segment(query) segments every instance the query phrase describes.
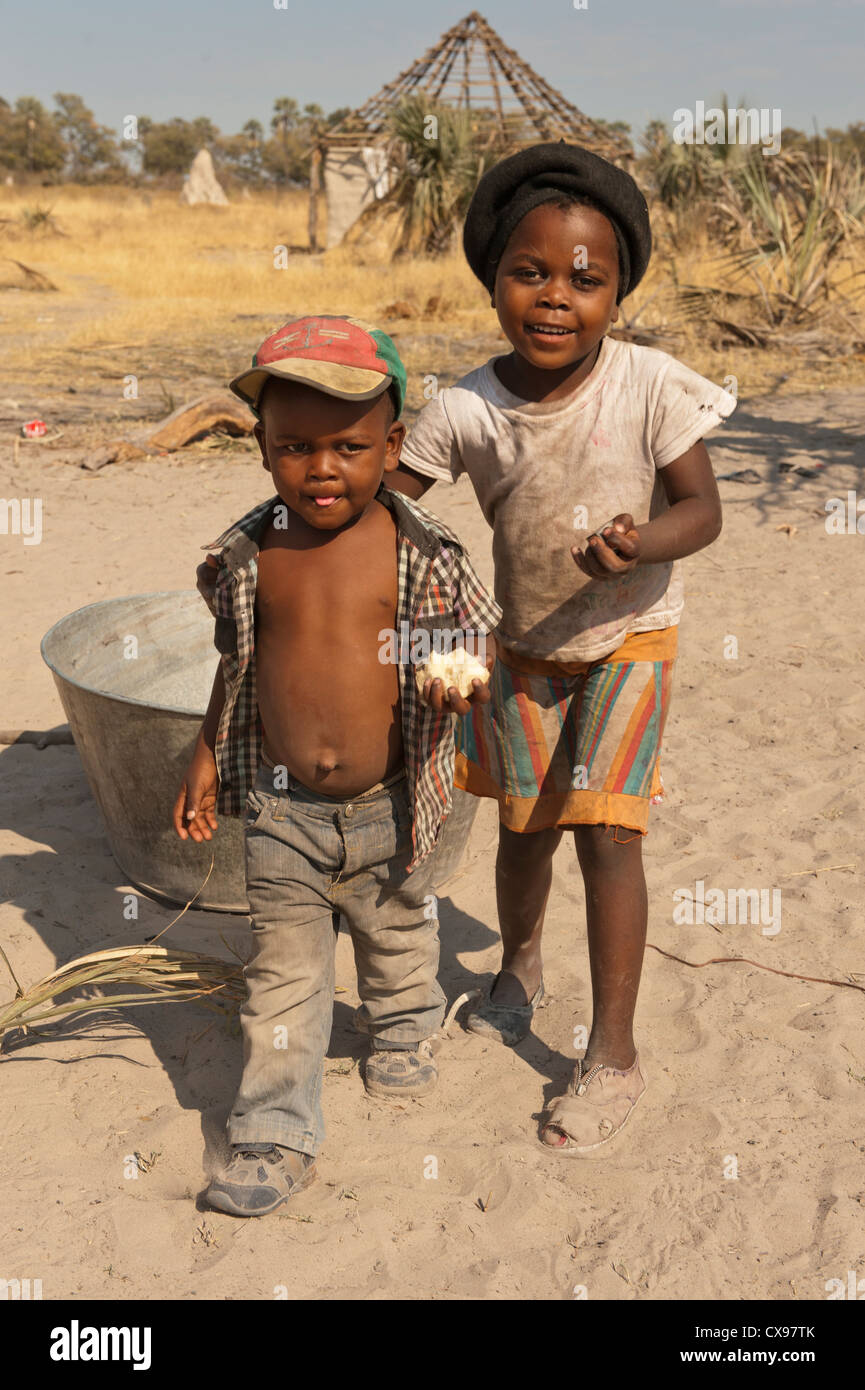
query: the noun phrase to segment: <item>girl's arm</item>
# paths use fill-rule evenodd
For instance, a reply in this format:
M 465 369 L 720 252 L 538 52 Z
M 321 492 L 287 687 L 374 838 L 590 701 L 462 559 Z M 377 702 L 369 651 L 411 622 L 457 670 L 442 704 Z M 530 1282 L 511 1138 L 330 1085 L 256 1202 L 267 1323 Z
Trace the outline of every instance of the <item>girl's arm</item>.
M 718 536 L 722 528 L 721 502 L 709 455 L 704 442 L 699 440 L 691 449 L 659 471 L 670 507 L 669 511 L 639 527 L 640 548 L 638 563 L 645 564 L 672 561 L 692 554 L 711 544 Z
M 579 568 L 591 578 L 602 579 L 616 578 L 639 564 L 666 563 L 692 554 L 711 544 L 720 533 L 722 526 L 721 502 L 707 449 L 700 440 L 684 454 L 659 471 L 669 504 L 669 510 L 636 528 L 630 515 L 622 514 L 615 519 L 615 526 L 605 528 L 607 540 L 596 535 L 589 538 L 585 553 L 572 547 L 572 555 Z
M 416 472 L 407 465 L 401 463 L 395 471 L 386 473 L 384 480 L 387 486 L 406 495 L 412 500 L 419 500 L 435 482 L 435 478 Z

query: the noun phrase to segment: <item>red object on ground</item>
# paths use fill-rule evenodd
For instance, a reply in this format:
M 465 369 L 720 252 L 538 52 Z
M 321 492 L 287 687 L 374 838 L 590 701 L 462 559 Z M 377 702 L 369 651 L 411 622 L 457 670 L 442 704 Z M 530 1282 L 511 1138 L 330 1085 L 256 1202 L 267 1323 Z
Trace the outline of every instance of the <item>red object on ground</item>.
M 35 438 L 43 436 L 47 434 L 47 424 L 38 418 L 24 424 L 21 428 L 21 434 L 27 438 Z

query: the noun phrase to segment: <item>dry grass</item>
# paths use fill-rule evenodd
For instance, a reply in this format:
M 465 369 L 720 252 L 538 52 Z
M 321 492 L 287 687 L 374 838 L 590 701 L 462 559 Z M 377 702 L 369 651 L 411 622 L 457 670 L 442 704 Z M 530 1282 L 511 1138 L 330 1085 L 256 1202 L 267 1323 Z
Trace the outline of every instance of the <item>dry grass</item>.
M 441 258 L 413 257 L 390 262 L 376 244 L 358 244 L 313 257 L 298 250 L 306 244 L 307 200 L 303 191 L 236 199 L 228 209 L 183 208 L 172 193 L 65 186 L 47 191 L 0 189 L 0 256 L 11 257 L 49 277 L 58 293 L 34 295 L 18 289 L 0 295 L 5 356 L 19 374 L 74 373 L 79 390 L 87 389 L 88 378 L 134 371 L 142 359 L 159 362 L 162 372 L 189 375 L 199 363 L 212 378 L 233 373 L 268 330 L 294 312 L 349 312 L 364 317 L 399 335 L 410 377 L 409 405 L 422 405 L 423 376 L 432 372 L 446 379 L 475 357 L 473 339 L 495 339 L 499 324 L 459 252 Z M 717 284 L 718 249 L 699 231 L 677 250 L 658 215 L 654 259 L 646 280 L 624 306 L 626 318 L 641 328 L 665 325 L 677 335 L 662 344 L 702 373 L 719 382 L 732 373 L 749 395 L 786 377 L 785 389 L 814 389 L 820 385 L 865 380 L 863 356 L 828 359 L 742 347 L 713 351 L 699 325 L 683 319 L 676 286 Z M 287 268 L 274 269 L 274 247 L 289 247 Z M 489 342 L 478 346 L 477 361 L 488 355 Z M 860 266 L 838 265 L 838 275 Z
M 340 249 L 315 257 L 290 250 L 306 244 L 306 199 L 304 193 L 290 193 L 277 200 L 261 194 L 220 209 L 182 207 L 171 194 L 152 194 L 148 205 L 136 191 L 115 190 L 111 193 L 67 188 L 51 192 L 52 215 L 68 235 L 62 239 L 28 231 L 17 219 L 31 198 L 5 190 L 0 213 L 7 221 L 1 232 L 3 252 L 51 275 L 63 294 L 81 293 L 81 276 L 108 287 L 113 302 L 103 315 L 76 329 L 67 346 L 87 345 L 128 331 L 132 342 L 172 333 L 184 343 L 199 342 L 240 314 L 270 314 L 275 319 L 301 309 L 316 312 L 337 309 L 380 318 L 386 305 L 410 296 L 422 303 L 433 295 L 467 298 L 479 319 L 484 296 L 460 257 L 443 260 L 419 258 L 391 264 L 376 261 L 374 250 Z M 274 269 L 274 247 L 289 247 L 287 268 Z
M 6 1033 L 21 1029 L 27 1034 L 36 1023 L 56 1022 L 69 1015 L 79 1017 L 90 1012 L 141 1006 L 149 1003 L 197 1001 L 224 1012 L 234 1012 L 245 997 L 242 965 L 196 953 L 149 944 L 104 949 L 69 962 L 26 991 L 17 983 L 16 998 L 0 1010 L 0 1043 Z M 146 990 L 142 993 L 128 993 L 129 986 Z M 107 985 L 121 987 L 104 994 Z M 82 989 L 96 992 L 80 998 Z
M 708 325 L 686 313 L 681 292 L 685 287 L 708 292 L 721 284 L 733 300 L 741 294 L 744 303 L 755 298 L 755 273 L 732 270 L 726 249 L 707 229 L 704 219 L 696 218 L 684 239 L 662 211 L 653 212 L 654 251 L 648 274 L 634 295 L 623 306 L 625 321 L 636 321 L 636 328 L 664 325 L 675 337 L 661 345 L 698 371 L 721 384 L 727 375 L 736 376 L 741 392 L 752 395 L 777 384 L 783 378 L 784 391 L 810 391 L 843 383 L 865 383 L 865 353 L 844 354 L 839 334 L 838 354 L 808 352 L 805 347 L 755 349 L 741 344 L 713 348 Z M 865 338 L 865 275 L 858 279 L 859 288 L 851 291 L 850 276 L 865 269 L 865 247 L 861 242 L 852 255 L 833 261 L 828 278 L 831 290 L 843 286 L 845 315 L 852 309 L 860 315 L 860 336 Z

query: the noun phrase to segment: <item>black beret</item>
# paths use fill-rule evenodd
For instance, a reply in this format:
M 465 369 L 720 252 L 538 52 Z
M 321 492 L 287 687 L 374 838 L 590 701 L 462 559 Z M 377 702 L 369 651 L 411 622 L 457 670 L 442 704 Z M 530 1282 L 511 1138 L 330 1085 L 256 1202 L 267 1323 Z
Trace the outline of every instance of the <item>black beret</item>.
M 609 218 L 615 232 L 621 264 L 619 300 L 635 288 L 646 271 L 651 253 L 651 234 L 647 202 L 635 181 L 628 173 L 586 149 L 562 141 L 531 146 L 497 163 L 484 174 L 477 186 L 466 215 L 463 236 L 464 251 L 470 267 L 490 292 L 493 288 L 497 264 L 515 227 L 532 209 L 560 194 L 582 195 L 591 198 Z

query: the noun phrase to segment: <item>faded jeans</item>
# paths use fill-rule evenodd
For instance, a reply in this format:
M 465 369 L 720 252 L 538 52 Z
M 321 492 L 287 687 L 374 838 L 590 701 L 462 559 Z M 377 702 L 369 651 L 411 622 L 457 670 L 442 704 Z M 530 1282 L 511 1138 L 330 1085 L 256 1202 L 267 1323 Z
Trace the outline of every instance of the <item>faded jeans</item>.
M 247 799 L 245 828 L 247 887 L 252 928 L 252 952 L 244 972 L 249 994 L 240 1014 L 243 1043 L 243 1074 L 228 1126 L 230 1143 L 273 1142 L 314 1156 L 324 1137 L 321 1097 L 325 1058 L 331 1034 L 335 977 L 335 947 L 341 914 L 347 923 L 353 942 L 363 1029 L 380 1044 L 413 1044 L 433 1036 L 443 1020 L 445 997 L 437 981 L 439 941 L 429 859 L 407 875 L 411 854 L 411 807 L 404 773 L 350 800 L 320 796 L 289 777 L 287 789 L 274 789 L 274 771 L 263 762 Z

